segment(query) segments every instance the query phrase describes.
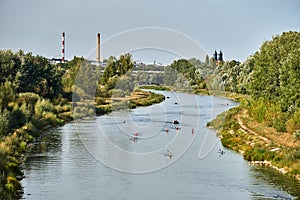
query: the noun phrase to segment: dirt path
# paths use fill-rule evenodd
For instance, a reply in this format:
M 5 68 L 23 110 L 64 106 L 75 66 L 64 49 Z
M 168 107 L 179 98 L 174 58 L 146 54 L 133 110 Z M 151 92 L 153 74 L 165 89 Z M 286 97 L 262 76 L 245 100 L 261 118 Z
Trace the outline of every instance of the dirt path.
M 262 136 L 253 131 L 246 126 L 244 124 L 242 119 L 240 118 L 243 116 L 247 116 L 246 110 L 242 110 L 240 114 L 237 115 L 237 119 L 238 123 L 239 124 L 241 128 L 240 130 L 244 132 L 245 133 L 251 134 L 256 136 L 262 140 L 263 140 L 267 143 L 269 144 L 272 142 L 267 138 Z
M 243 110 L 239 112 L 236 116 L 237 121 L 241 127 L 241 131 L 245 133 L 251 134 L 257 137 L 268 144 L 274 143 L 276 146 L 291 147 L 300 147 L 300 141 L 294 139 L 293 134 L 285 132 L 277 132 L 274 128 L 270 127 L 267 126 L 262 123 L 255 122 L 249 120 L 250 118 L 246 110 L 243 109 Z M 247 127 L 244 122 L 246 118 L 250 122 L 247 122 Z

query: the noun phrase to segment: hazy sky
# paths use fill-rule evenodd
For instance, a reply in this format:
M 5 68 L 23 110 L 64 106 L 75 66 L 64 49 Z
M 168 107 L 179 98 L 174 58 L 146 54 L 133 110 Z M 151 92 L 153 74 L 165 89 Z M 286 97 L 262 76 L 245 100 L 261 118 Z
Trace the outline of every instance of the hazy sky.
M 194 0 L 146 0 L 86 0 L 82 1 L 70 0 L 0 0 L 0 49 L 11 49 L 15 51 L 19 49 L 48 57 L 58 57 L 61 53 L 61 33 L 66 31 L 66 59 L 71 59 L 74 55 L 87 57 L 95 49 L 97 32 L 101 32 L 101 40 L 105 40 L 116 34 L 133 29 L 147 27 L 157 27 L 174 30 L 184 34 L 198 43 L 211 55 L 215 49 L 223 51 L 225 60 L 236 59 L 242 61 L 259 49 L 263 41 L 271 39 L 273 35 L 277 35 L 289 30 L 300 31 L 300 0 Z M 158 52 L 137 52 L 134 58 L 149 61 L 155 57 L 158 62 L 168 62 L 167 56 L 160 56 Z

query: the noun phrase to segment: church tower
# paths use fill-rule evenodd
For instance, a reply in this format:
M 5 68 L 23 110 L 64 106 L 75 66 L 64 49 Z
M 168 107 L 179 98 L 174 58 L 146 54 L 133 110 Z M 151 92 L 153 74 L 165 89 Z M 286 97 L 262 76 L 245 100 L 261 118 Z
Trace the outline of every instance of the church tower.
M 215 52 L 213 55 L 214 60 L 217 62 L 218 60 L 218 55 L 216 49 Z
M 220 51 L 218 59 L 219 62 L 223 62 L 223 54 L 221 50 Z

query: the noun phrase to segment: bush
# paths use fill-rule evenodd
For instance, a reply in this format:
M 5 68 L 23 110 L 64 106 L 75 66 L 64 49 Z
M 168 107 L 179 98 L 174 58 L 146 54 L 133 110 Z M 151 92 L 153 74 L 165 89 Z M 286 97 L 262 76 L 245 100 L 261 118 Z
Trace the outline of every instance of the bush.
M 26 118 L 25 114 L 21 111 L 19 106 L 17 105 L 15 105 L 11 113 L 10 124 L 10 128 L 12 129 L 22 127 L 26 122 Z
M 97 105 L 104 105 L 105 103 L 105 99 L 102 97 L 96 97 L 95 102 Z
M 55 106 L 48 100 L 46 100 L 41 98 L 36 102 L 35 107 L 35 116 L 37 116 L 37 118 L 41 118 L 45 112 L 49 113 L 49 112 L 53 113 L 57 113 L 56 110 Z
M 30 133 L 34 136 L 38 136 L 39 134 L 38 130 L 37 129 L 32 122 L 29 122 L 25 124 L 24 128 L 27 129 L 29 133 Z
M 79 118 L 81 118 L 93 115 L 94 114 L 94 110 L 92 108 L 85 106 L 76 106 L 73 110 L 73 117 L 74 119 Z
M 276 130 L 280 132 L 284 132 L 286 131 L 286 127 L 287 115 L 286 113 L 280 112 L 277 116 L 273 118 L 273 126 Z
M 300 140 L 300 130 L 296 130 L 293 134 L 294 139 L 296 140 Z
M 249 103 L 249 112 L 250 116 L 254 118 L 256 121 L 260 122 L 260 123 L 264 121 L 265 117 L 266 109 L 266 103 L 264 99 L 262 98 L 260 98 L 256 100 L 252 99 Z
M 293 115 L 286 123 L 286 127 L 287 131 L 291 133 L 297 131 L 295 130 L 300 130 L 300 108 L 297 108 Z
M 9 130 L 9 123 L 10 113 L 6 108 L 2 113 L 0 110 L 0 136 L 5 135 L 7 135 Z
M 99 106 L 95 107 L 96 111 L 97 116 L 98 115 L 102 115 L 112 112 L 112 107 L 110 106 L 104 106 L 98 107 Z
M 54 113 L 50 112 L 43 112 L 43 120 L 45 120 L 46 124 L 49 125 L 55 125 L 53 126 L 57 125 L 58 119 L 56 115 Z

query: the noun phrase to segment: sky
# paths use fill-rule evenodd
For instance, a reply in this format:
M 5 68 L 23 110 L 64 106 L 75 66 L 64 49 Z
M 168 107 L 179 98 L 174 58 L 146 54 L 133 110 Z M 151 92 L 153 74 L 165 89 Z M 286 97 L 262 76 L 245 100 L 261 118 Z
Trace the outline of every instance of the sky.
M 300 31 L 300 0 L 183 0 L 105 0 L 86 0 L 82 1 L 66 0 L 0 0 L 0 49 L 11 49 L 15 51 L 22 50 L 50 58 L 61 56 L 61 33 L 66 32 L 66 58 L 70 60 L 75 56 L 82 56 L 88 58 L 95 59 L 96 38 L 97 32 L 101 33 L 101 41 L 103 45 L 101 49 L 101 57 L 108 57 L 110 53 L 117 57 L 119 52 L 106 51 L 114 41 L 114 50 L 120 49 L 123 44 L 128 46 L 123 50 L 132 53 L 135 60 L 141 60 L 147 63 L 155 61 L 167 64 L 177 57 L 197 57 L 203 60 L 203 51 L 211 57 L 215 50 L 223 52 L 225 60 L 233 60 L 243 61 L 258 50 L 264 41 L 271 40 L 273 36 L 289 31 Z M 202 52 L 198 53 L 196 48 L 188 48 L 196 44 Z M 185 55 L 180 53 L 184 51 L 193 53 Z M 139 37 L 141 41 L 149 41 L 146 43 L 138 43 Z M 120 45 L 115 45 L 118 40 Z

